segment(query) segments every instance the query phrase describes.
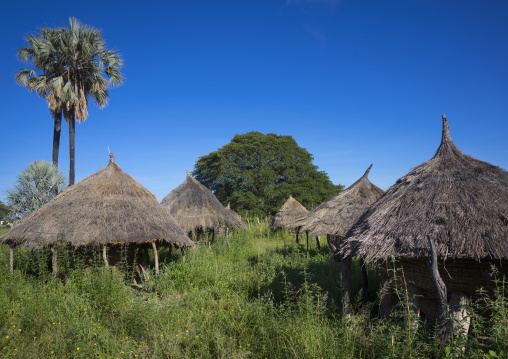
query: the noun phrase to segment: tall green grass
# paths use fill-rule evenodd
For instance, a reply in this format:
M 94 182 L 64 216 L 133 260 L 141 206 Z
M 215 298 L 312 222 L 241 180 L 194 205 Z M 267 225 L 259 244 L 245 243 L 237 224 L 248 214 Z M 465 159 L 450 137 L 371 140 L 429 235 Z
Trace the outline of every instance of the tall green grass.
M 313 240 L 309 253 L 304 245 L 296 245 L 294 237 L 286 232 L 268 232 L 262 224 L 230 236 L 230 247 L 222 240 L 187 251 L 185 262 L 181 261 L 177 251 L 160 250 L 160 275 L 144 283 L 142 289 L 131 286 L 132 272 L 125 264 L 116 271 L 103 268 L 99 252 L 89 271 L 84 270 L 89 263 L 77 260 L 70 249 L 60 258 L 61 276 L 56 279 L 52 277 L 49 251 L 15 250 L 15 272 L 9 273 L 9 251 L 7 246 L 0 246 L 0 357 L 41 358 L 330 358 L 396 358 L 439 356 L 457 352 L 453 346 L 446 352 L 435 347 L 425 334 L 408 338 L 406 321 L 401 317 L 385 323 L 376 319 L 376 293 L 384 273 L 382 269 L 369 267 L 370 289 L 366 296 L 360 296 L 361 280 L 359 268 L 353 268 L 353 285 L 355 314 L 346 321 L 341 313 L 341 266 L 330 260 L 331 254 L 326 245 L 318 251 Z M 507 326 L 501 326 L 499 340 L 503 340 Z M 478 345 L 473 352 L 484 352 Z M 495 355 L 505 355 L 498 349 Z

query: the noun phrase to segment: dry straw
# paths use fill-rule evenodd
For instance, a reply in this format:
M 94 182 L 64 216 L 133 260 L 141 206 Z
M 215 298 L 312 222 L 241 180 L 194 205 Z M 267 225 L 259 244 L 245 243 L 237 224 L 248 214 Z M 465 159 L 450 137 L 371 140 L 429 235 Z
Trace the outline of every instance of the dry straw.
M 170 214 L 183 229 L 187 233 L 193 232 L 197 230 L 205 231 L 206 229 L 217 230 L 222 227 L 237 228 L 245 228 L 245 225 L 222 205 L 212 192 L 200 183 L 190 175 L 189 171 L 187 171 L 187 176 L 183 183 L 166 196 L 160 203 L 167 208 Z
M 360 217 L 369 207 L 373 203 L 383 195 L 384 191 L 369 181 L 368 175 L 372 167 L 371 164 L 362 177 L 351 186 L 312 210 L 307 216 L 297 220 L 290 224 L 294 227 L 300 227 L 301 232 L 309 231 L 314 235 L 331 235 L 339 237 L 344 237 L 347 232 Z
M 275 230 L 279 229 L 286 228 L 291 231 L 293 231 L 297 228 L 291 224 L 295 221 L 307 215 L 309 211 L 295 199 L 290 195 L 287 200 L 279 210 L 274 217 L 271 224 L 272 229 Z

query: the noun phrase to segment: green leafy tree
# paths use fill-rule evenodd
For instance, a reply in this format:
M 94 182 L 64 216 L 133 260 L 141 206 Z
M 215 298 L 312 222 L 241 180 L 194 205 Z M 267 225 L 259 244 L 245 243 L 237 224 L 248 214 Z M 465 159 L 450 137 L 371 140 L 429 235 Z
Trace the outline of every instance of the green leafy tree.
M 64 174 L 58 170 L 58 168 L 52 164 L 42 160 L 29 163 L 27 168 L 20 173 L 17 177 L 16 184 L 13 189 L 7 191 L 7 201 L 10 208 L 10 217 L 13 219 L 19 219 L 36 210 L 44 204 L 48 202 L 61 192 L 66 188 Z
M 109 98 L 109 86 L 120 85 L 123 81 L 123 76 L 120 71 L 123 64 L 122 58 L 116 51 L 107 49 L 105 41 L 100 30 L 81 24 L 74 18 L 69 18 L 69 27 L 53 28 L 44 27 L 35 35 L 31 34 L 26 37 L 27 47 L 19 49 L 18 57 L 21 61 L 32 63 L 36 70 L 22 69 L 16 75 L 17 82 L 31 91 L 35 92 L 46 99 L 54 120 L 53 153 L 53 163 L 57 165 L 62 114 L 69 125 L 69 149 L 70 155 L 69 186 L 75 183 L 75 121 L 82 122 L 86 120 L 88 115 L 88 104 L 91 98 L 95 101 L 99 108 L 104 108 Z
M 6 204 L 1 201 L 0 202 L 0 220 L 3 221 L 8 219 L 8 216 L 11 211 L 10 207 L 6 205 Z
M 212 191 L 223 204 L 230 202 L 232 207 L 239 212 L 247 211 L 251 214 L 263 215 L 276 213 L 290 194 L 308 209 L 333 196 L 343 189 L 343 185 L 334 185 L 324 171 L 318 171 L 318 167 L 312 163 L 313 157 L 306 149 L 299 147 L 295 140 L 290 136 L 282 136 L 270 133 L 266 135 L 259 132 L 251 132 L 240 135 L 235 135 L 231 142 L 216 151 L 202 157 L 196 162 L 193 174 L 195 178 Z

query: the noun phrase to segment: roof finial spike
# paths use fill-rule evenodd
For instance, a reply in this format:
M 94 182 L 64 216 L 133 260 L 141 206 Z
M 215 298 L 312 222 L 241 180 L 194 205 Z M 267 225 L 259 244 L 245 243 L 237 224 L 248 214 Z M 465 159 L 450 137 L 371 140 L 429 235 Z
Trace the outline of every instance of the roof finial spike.
M 365 172 L 363 176 L 361 177 L 367 177 L 373 165 L 372 163 Z
M 439 156 L 446 156 L 451 154 L 462 155 L 460 151 L 454 144 L 451 138 L 450 133 L 449 125 L 447 121 L 446 117 L 443 113 L 442 118 L 442 138 L 441 143 L 434 157 Z
M 110 159 L 110 163 L 115 163 L 115 160 L 114 155 L 111 151 L 109 154 Z
M 191 177 L 189 176 L 191 176 L 189 171 L 188 170 L 187 168 L 186 171 L 187 176 Z
M 443 114 L 442 117 L 443 122 L 442 135 L 442 142 L 452 142 L 449 130 L 449 126 L 446 117 L 447 116 Z

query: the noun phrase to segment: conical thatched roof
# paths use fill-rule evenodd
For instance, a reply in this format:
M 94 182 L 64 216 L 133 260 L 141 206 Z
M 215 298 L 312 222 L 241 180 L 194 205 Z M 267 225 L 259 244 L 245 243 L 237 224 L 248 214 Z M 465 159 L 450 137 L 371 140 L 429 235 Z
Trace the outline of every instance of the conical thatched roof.
M 213 194 L 213 193 L 190 175 L 189 171 L 187 171 L 187 176 L 183 183 L 166 196 L 160 203 L 167 208 L 169 212 L 180 226 L 187 233 L 197 230 L 213 229 L 216 230 L 223 226 L 234 228 L 240 227 L 245 229 L 240 225 Z
M 50 244 L 59 241 L 69 242 L 75 247 L 92 243 L 110 244 L 151 242 L 156 238 L 159 242 L 179 247 L 191 247 L 195 245 L 177 224 L 168 215 L 166 209 L 159 204 L 155 196 L 130 176 L 122 171 L 111 154 L 109 164 L 105 167 L 64 191 L 42 207 L 25 218 L 1 238 L 1 242 L 32 247 Z
M 271 224 L 272 229 L 275 230 L 283 228 L 283 227 L 292 230 L 296 228 L 291 225 L 292 222 L 305 216 L 310 212 L 295 199 L 290 195 L 286 202 L 282 206 L 274 217 Z
M 230 217 L 230 221 L 234 222 L 238 225 L 235 226 L 241 229 L 246 229 L 246 226 L 239 215 L 234 211 L 230 208 L 230 203 L 227 204 L 226 209 Z
M 326 201 L 314 209 L 305 217 L 295 221 L 291 225 L 295 227 L 301 227 L 300 231 L 307 231 L 311 232 L 315 235 L 320 235 L 324 234 L 344 237 L 347 232 L 370 206 L 374 202 L 381 197 L 384 191 L 370 182 L 367 178 L 372 166 L 371 164 L 362 177 L 347 189 L 338 193 L 337 195 Z
M 353 227 L 336 253 L 336 259 L 351 255 L 371 260 L 384 260 L 391 254 L 400 259 L 422 259 L 429 257 L 429 246 L 427 235 L 436 245 L 439 258 L 483 259 L 504 260 L 508 259 L 508 172 L 495 166 L 463 154 L 452 142 L 446 117 L 443 116 L 442 142 L 434 157 L 398 180 L 365 214 Z

